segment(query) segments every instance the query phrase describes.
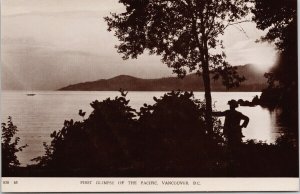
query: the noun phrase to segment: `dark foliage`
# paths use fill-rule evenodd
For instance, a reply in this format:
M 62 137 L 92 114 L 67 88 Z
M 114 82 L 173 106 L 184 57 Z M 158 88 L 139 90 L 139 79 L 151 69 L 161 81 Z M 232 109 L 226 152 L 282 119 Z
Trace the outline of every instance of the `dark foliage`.
M 130 156 L 128 151 L 130 146 L 128 140 L 129 138 L 134 140 L 131 135 L 134 133 L 135 122 L 135 111 L 127 105 L 129 101 L 124 98 L 126 97 L 116 97 L 114 100 L 109 98 L 101 102 L 97 101 L 97 100 L 90 104 L 94 110 L 90 115 L 89 118 L 81 122 L 65 121 L 64 126 L 60 131 L 51 133 L 53 139 L 50 146 L 45 144 L 46 155 L 32 160 L 39 162 L 39 165 L 52 169 L 68 171 L 73 172 L 76 176 L 76 169 L 101 170 L 105 169 L 108 170 L 120 169 L 129 165 L 128 160 Z
M 254 16 L 254 20 L 259 28 L 263 30 L 267 29 L 267 33 L 266 36 L 262 37 L 263 40 L 275 42 L 280 55 L 277 65 L 264 75 L 268 78 L 269 87 L 262 91 L 262 94 L 260 100 L 263 106 L 273 109 L 280 109 L 281 113 L 281 121 L 284 125 L 289 127 L 293 133 L 295 133 L 298 138 L 298 74 L 297 38 L 297 0 L 255 0 L 255 9 L 253 10 Z
M 297 0 L 255 0 L 255 8 L 253 12 L 255 16 L 253 19 L 257 23 L 257 27 L 263 30 L 268 29 L 266 36 L 262 37 L 262 40 L 270 41 L 275 42 L 277 48 L 280 52 L 280 58 L 277 65 L 270 72 L 265 75 L 269 80 L 270 87 L 294 87 L 294 85 L 297 85 L 297 22 Z
M 199 168 L 206 168 L 214 163 L 218 144 L 223 142 L 223 139 L 220 134 L 220 124 L 215 120 L 214 135 L 212 139 L 208 134 L 208 129 L 206 129 L 204 118 L 205 108 L 204 102 L 194 99 L 192 92 L 171 92 L 158 99 L 154 97 L 155 103 L 154 105 L 144 105 L 139 113 L 139 126 L 141 130 L 142 138 L 141 136 L 143 151 L 148 154 L 143 154 L 143 160 L 146 166 L 145 170 L 151 171 L 156 173 L 163 172 L 167 170 L 173 173 L 185 171 L 191 172 L 195 170 L 195 166 L 202 166 Z
M 52 139 L 51 145 L 46 145 L 44 142 L 44 146 L 46 151 L 46 155 L 44 156 L 33 159 L 35 161 L 39 161 L 39 165 L 43 166 L 47 166 L 48 168 L 61 169 L 66 169 L 64 170 L 82 168 L 91 165 L 90 163 L 94 162 L 93 153 L 94 155 L 92 143 L 90 143 L 85 130 L 83 130 L 83 126 L 81 122 L 75 122 L 73 120 L 69 121 L 65 121 L 64 126 L 59 132 L 54 131 L 51 135 Z
M 257 24 L 258 28 L 263 30 L 268 29 L 267 34 L 261 39 L 268 41 L 275 41 L 277 48 L 283 51 L 288 49 L 292 45 L 297 45 L 297 41 L 295 41 L 297 36 L 297 0 L 254 0 L 255 6 L 252 11 L 254 14 L 254 20 Z
M 2 131 L 1 142 L 2 153 L 1 157 L 2 165 L 2 175 L 4 176 L 8 176 L 15 170 L 13 169 L 17 167 L 21 164 L 20 163 L 16 155 L 16 153 L 22 151 L 28 145 L 20 146 L 19 148 L 18 144 L 20 140 L 19 136 L 14 138 L 14 137 L 18 131 L 17 127 L 13 124 L 12 119 L 13 118 L 9 117 L 7 123 L 2 123 L 1 127 Z
M 233 159 L 229 164 L 228 169 L 228 173 L 233 176 L 256 177 L 299 177 L 299 170 L 298 163 L 299 165 L 297 148 L 292 144 L 284 134 L 275 144 L 269 145 L 263 142 L 258 142 L 254 140 L 249 140 L 243 144 L 240 148 L 230 153 Z
M 50 135 L 53 139 L 50 146 L 45 144 L 46 153 L 44 156 L 32 159 L 38 163 L 37 167 L 49 171 L 55 171 L 57 176 L 63 176 L 67 174 L 70 176 L 79 176 L 83 173 L 91 175 L 100 173 L 103 176 L 116 176 L 124 173 L 154 176 L 156 172 L 164 175 L 168 172 L 175 173 L 186 171 L 187 167 L 192 171 L 195 166 L 202 162 L 204 168 L 212 164 L 214 156 L 219 155 L 213 152 L 224 142 L 220 132 L 220 122 L 216 120 L 214 133 L 213 137 L 207 135 L 207 130 L 204 124 L 204 103 L 193 98 L 193 93 L 184 92 L 171 92 L 158 99 L 154 97 L 156 103 L 153 105 L 144 105 L 138 113 L 128 105 L 129 101 L 125 99 L 126 94 L 124 92 L 122 97 L 116 97 L 114 100 L 109 98 L 101 102 L 97 101 L 90 103 L 94 110 L 87 119 L 81 122 L 65 121 L 64 127 L 58 132 L 54 132 Z M 184 166 L 188 162 L 192 164 L 190 166 Z
M 233 148 L 227 146 L 222 135 L 222 128 L 219 120 L 214 119 L 214 128 L 213 135 L 209 135 L 204 121 L 204 103 L 195 99 L 192 92 L 170 92 L 159 98 L 154 97 L 155 103 L 151 105 L 144 104 L 138 112 L 130 107 L 126 98 L 126 94 L 123 90 L 121 97 L 109 98 L 101 102 L 97 101 L 90 103 L 94 110 L 87 119 L 80 122 L 66 121 L 63 128 L 59 131 L 51 134 L 52 140 L 51 145 L 44 145 L 47 151 L 44 156 L 34 159 L 39 164 L 19 169 L 16 176 L 57 176 L 113 177 L 227 177 L 294 176 L 298 176 L 298 170 L 297 150 L 294 142 L 289 136 L 285 135 L 279 138 L 275 145 L 269 145 L 261 142 L 249 141 Z

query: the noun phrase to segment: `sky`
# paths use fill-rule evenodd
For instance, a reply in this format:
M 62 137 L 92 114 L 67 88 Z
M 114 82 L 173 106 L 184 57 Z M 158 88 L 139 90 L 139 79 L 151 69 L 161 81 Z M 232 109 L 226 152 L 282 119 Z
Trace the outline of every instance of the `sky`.
M 75 83 L 105 79 L 124 74 L 144 78 L 155 78 L 175 76 L 169 68 L 160 61 L 160 56 L 149 56 L 147 52 L 137 59 L 123 60 L 122 55 L 117 53 L 115 46 L 119 42 L 112 32 L 107 32 L 107 25 L 103 18 L 113 12 L 121 13 L 124 8 L 117 0 L 2 0 L 1 13 L 1 84 L 3 90 L 53 90 Z M 267 71 L 276 61 L 276 51 L 273 45 L 266 43 L 255 43 L 265 32 L 258 30 L 253 22 L 241 24 L 247 34 L 247 36 L 234 27 L 227 28 L 223 38 L 228 62 L 233 65 L 253 64 L 261 71 Z

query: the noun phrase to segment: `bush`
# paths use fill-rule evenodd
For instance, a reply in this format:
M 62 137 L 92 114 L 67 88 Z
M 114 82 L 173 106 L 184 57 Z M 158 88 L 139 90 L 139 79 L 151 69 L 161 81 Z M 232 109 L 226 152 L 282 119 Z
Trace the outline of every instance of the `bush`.
M 168 169 L 173 172 L 182 169 L 194 168 L 200 165 L 208 165 L 203 163 L 204 161 L 213 162 L 208 160 L 213 159 L 212 153 L 217 149 L 217 141 L 223 138 L 215 138 L 220 135 L 217 120 L 214 121 L 215 131 L 214 138 L 210 137 L 205 127 L 205 122 L 204 118 L 205 112 L 205 104 L 199 100 L 196 100 L 192 92 L 170 92 L 158 99 L 154 97 L 155 103 L 154 105 L 150 105 L 144 104 L 139 113 L 139 123 L 142 136 L 141 138 L 143 150 L 146 169 L 161 169 Z
M 2 151 L 2 163 L 3 175 L 5 176 L 9 174 L 12 170 L 13 168 L 17 167 L 21 164 L 20 163 L 16 155 L 16 153 L 22 151 L 27 145 L 22 146 L 18 147 L 18 142 L 19 144 L 20 139 L 19 137 L 15 137 L 14 141 L 13 138 L 15 136 L 18 131 L 17 127 L 13 124 L 12 119 L 11 117 L 8 117 L 8 121 L 6 125 L 6 123 L 2 123 L 1 130 L 2 128 L 2 137 L 1 141 Z
M 65 121 L 64 126 L 59 132 L 54 131 L 51 135 L 52 139 L 50 146 L 44 143 L 44 145 L 46 152 L 45 156 L 39 157 L 32 160 L 39 162 L 39 166 L 45 166 L 51 169 L 58 169 L 62 170 L 77 169 L 85 167 L 90 166 L 92 162 L 95 162 L 93 157 L 94 153 L 94 149 L 90 141 L 86 132 L 83 127 L 83 122 L 75 122 L 72 120 L 69 121 Z
M 52 138 L 51 145 L 44 144 L 46 152 L 45 156 L 39 157 L 32 160 L 35 161 L 41 166 L 56 170 L 68 171 L 73 172 L 77 170 L 82 171 L 89 170 L 112 171 L 127 167 L 129 165 L 131 158 L 129 151 L 131 137 L 134 132 L 135 122 L 135 110 L 128 106 L 129 101 L 126 100 L 124 96 L 111 99 L 109 98 L 101 102 L 97 101 L 92 102 L 91 105 L 94 109 L 88 118 L 81 122 L 65 121 L 63 128 L 59 132 L 54 131 L 51 135 Z M 79 115 L 83 115 L 81 111 Z

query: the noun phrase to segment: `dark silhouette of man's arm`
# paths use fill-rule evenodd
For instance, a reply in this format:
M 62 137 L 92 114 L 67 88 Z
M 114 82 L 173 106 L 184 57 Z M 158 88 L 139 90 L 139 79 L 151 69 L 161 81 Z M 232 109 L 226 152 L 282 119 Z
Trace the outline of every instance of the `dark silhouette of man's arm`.
M 243 124 L 241 126 L 242 128 L 246 128 L 249 122 L 249 117 L 246 116 L 242 114 L 242 115 L 241 119 L 244 120 Z
M 224 112 L 212 112 L 212 116 L 221 117 L 222 116 L 226 116 L 225 110 Z

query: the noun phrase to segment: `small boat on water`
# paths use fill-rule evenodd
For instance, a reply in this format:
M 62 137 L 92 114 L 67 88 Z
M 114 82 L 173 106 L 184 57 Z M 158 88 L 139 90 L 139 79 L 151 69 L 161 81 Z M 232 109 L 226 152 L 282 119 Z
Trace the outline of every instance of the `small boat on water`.
M 35 96 L 37 94 L 30 93 L 28 94 L 26 95 L 28 96 Z

